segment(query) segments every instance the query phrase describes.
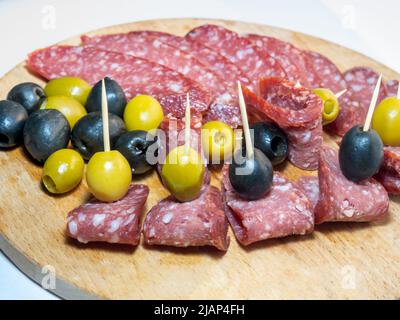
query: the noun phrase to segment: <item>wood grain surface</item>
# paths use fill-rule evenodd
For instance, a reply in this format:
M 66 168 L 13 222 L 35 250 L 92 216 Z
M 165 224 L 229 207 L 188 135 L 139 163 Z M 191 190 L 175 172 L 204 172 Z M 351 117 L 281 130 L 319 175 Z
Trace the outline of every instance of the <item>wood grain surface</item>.
M 382 223 L 335 223 L 319 225 L 313 234 L 261 242 L 246 248 L 239 245 L 230 230 L 231 245 L 226 255 L 211 248 L 191 248 L 187 249 L 146 247 L 142 244 L 135 248 L 117 245 L 99 244 L 81 245 L 65 236 L 66 216 L 68 211 L 82 203 L 89 197 L 85 183 L 70 194 L 56 197 L 45 193 L 40 183 L 41 168 L 32 163 L 21 148 L 4 152 L 0 151 L 0 247 L 23 272 L 39 283 L 45 282 L 48 269 L 42 270 L 43 266 L 50 266 L 57 276 L 55 294 L 65 298 L 143 299 L 147 298 L 164 299 L 314 299 L 329 299 L 338 298 L 351 299 L 400 298 L 400 216 L 399 199 L 392 198 L 389 217 Z M 311 49 L 322 53 L 330 58 L 343 70 L 357 65 L 370 66 L 382 72 L 386 79 L 400 78 L 394 71 L 358 53 L 326 41 L 291 31 L 261 25 L 219 20 L 187 19 L 170 19 L 138 22 L 110 27 L 89 34 L 112 33 L 143 29 L 164 31 L 182 35 L 192 28 L 205 23 L 216 23 L 239 32 L 250 32 L 273 36 L 290 42 L 304 49 Z M 4 99 L 12 86 L 25 81 L 44 82 L 27 72 L 24 61 L 0 79 L 0 98 Z M 168 194 L 155 173 L 137 182 L 146 183 L 151 190 L 146 207 L 146 211 Z M 288 165 L 282 170 L 288 178 L 295 179 L 305 172 Z M 63 43 L 79 44 L 79 36 Z M 213 183 L 219 187 L 217 171 L 213 176 Z M 325 135 L 325 143 L 333 144 L 333 139 Z

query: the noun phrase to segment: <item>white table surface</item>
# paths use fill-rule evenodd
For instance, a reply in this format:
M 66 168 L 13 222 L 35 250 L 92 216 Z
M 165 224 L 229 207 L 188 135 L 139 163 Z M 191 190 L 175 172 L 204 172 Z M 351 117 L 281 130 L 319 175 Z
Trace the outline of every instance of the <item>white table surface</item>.
M 158 1 L 148 0 L 64 0 L 0 0 L 0 32 L 3 44 L 0 50 L 0 76 L 24 59 L 28 53 L 38 48 L 47 46 L 72 36 L 105 26 L 148 19 L 186 17 L 196 17 L 219 18 L 261 23 L 290 29 L 320 37 L 340 44 L 363 53 L 379 61 L 400 72 L 400 43 L 399 39 L 400 23 L 398 16 L 400 5 L 399 0 L 278 0 L 162 0 Z M 58 299 L 25 276 L 0 252 L 0 299 Z

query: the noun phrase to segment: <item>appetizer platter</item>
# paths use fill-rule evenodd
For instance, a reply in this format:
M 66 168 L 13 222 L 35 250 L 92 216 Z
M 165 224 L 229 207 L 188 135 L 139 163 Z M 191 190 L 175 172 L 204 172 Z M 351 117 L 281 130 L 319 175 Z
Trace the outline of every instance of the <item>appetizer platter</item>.
M 314 37 L 262 25 L 220 20 L 172 19 L 138 22 L 101 29 L 31 53 L 27 59 L 0 79 L 0 161 L 1 165 L 0 248 L 23 272 L 41 285 L 50 269 L 56 278 L 55 286 L 48 288 L 63 298 L 251 299 L 282 298 L 330 299 L 341 298 L 398 298 L 400 294 L 400 212 L 398 196 L 400 192 L 400 75 L 363 55 Z

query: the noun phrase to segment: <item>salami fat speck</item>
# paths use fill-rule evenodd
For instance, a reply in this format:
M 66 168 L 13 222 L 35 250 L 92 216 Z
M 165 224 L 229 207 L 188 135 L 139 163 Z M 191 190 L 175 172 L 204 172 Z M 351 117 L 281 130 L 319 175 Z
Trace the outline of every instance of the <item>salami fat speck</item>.
M 301 86 L 285 80 L 274 78 L 264 78 L 260 80 L 260 95 L 255 95 L 249 90 L 243 88 L 249 115 L 252 121 L 270 119 L 283 129 L 287 135 L 289 144 L 289 160 L 297 167 L 307 170 L 313 170 L 317 168 L 319 151 L 322 144 L 322 119 L 321 115 L 323 106 L 321 99 L 315 95 L 312 91 Z
M 387 96 L 390 97 L 396 97 L 398 95 L 399 85 L 399 81 L 395 80 L 391 80 L 386 82 L 386 86 Z
M 317 225 L 324 222 L 345 221 L 366 222 L 384 219 L 387 213 L 389 206 L 389 198 L 387 193 L 383 186 L 373 178 L 367 180 L 360 183 L 355 183 L 349 180 L 342 174 L 339 163 L 337 150 L 327 147 L 323 147 L 320 154 L 319 171 L 318 169 L 320 194 L 318 203 L 315 210 L 315 221 Z
M 278 172 L 274 172 L 273 184 L 271 189 L 267 195 L 258 200 L 250 201 L 242 199 L 233 189 L 229 180 L 228 167 L 226 167 L 224 172 L 222 185 L 226 215 L 237 239 L 243 245 L 248 245 L 263 240 L 294 235 L 304 235 L 313 231 L 314 225 L 314 216 L 312 211 L 310 202 L 304 194 Z
M 145 219 L 143 232 L 146 245 L 160 245 L 180 247 L 199 246 L 213 246 L 222 251 L 227 251 L 229 244 L 229 238 L 227 234 L 228 228 L 228 224 L 227 219 L 224 213 L 220 190 L 213 186 L 205 186 L 199 198 L 190 202 L 181 203 L 177 201 L 171 196 L 161 201 L 150 210 Z
M 71 211 L 68 215 L 67 220 L 67 235 L 83 243 L 94 242 L 104 242 L 124 244 L 137 245 L 140 239 L 140 216 L 148 196 L 149 190 L 145 185 L 136 184 L 131 186 L 127 194 L 121 200 L 111 203 L 103 203 L 96 200 L 92 200 Z
M 28 59 L 28 68 L 48 80 L 63 76 L 74 76 L 79 77 L 93 84 L 107 76 L 118 82 L 124 90 L 128 99 L 140 94 L 150 94 L 159 100 L 164 109 L 165 114 L 171 113 L 177 117 L 183 117 L 186 103 L 186 93 L 190 93 L 191 106 L 199 112 L 205 112 L 208 108 L 212 98 L 202 86 L 178 73 L 162 66 L 143 59 L 124 55 L 116 52 L 112 52 L 89 47 L 55 46 L 39 50 L 31 54 Z
M 302 176 L 295 184 L 307 197 L 311 204 L 313 212 L 314 211 L 319 199 L 319 182 L 318 177 L 314 176 Z
M 364 124 L 369 105 L 379 76 L 380 75 L 373 70 L 368 68 L 358 67 L 347 71 L 344 73 L 347 89 L 348 90 L 339 100 L 340 111 L 338 117 L 333 123 L 326 126 L 326 129 L 331 132 L 342 136 L 349 130 L 356 125 Z M 378 103 L 387 96 L 384 82 L 382 83 Z
M 396 195 L 400 195 L 400 147 L 392 147 L 386 146 L 384 149 L 384 161 L 381 168 L 379 172 L 375 177 L 380 183 L 384 186 L 388 193 Z

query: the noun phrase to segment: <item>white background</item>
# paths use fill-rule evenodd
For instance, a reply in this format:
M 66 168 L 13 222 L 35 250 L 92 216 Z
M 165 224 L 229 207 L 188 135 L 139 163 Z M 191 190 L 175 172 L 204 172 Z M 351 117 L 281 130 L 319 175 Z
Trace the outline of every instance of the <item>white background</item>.
M 147 19 L 185 17 L 196 17 L 219 18 L 261 23 L 291 29 L 324 38 L 361 52 L 379 61 L 400 72 L 400 2 L 396 0 L 254 0 L 168 0 L 161 1 L 145 0 L 140 1 L 116 0 L 0 0 L 0 33 L 1 37 L 0 56 L 0 76 L 24 59 L 29 52 L 78 34 L 109 25 Z M 28 279 L 0 253 L 0 299 L 54 299 L 56 298 Z

